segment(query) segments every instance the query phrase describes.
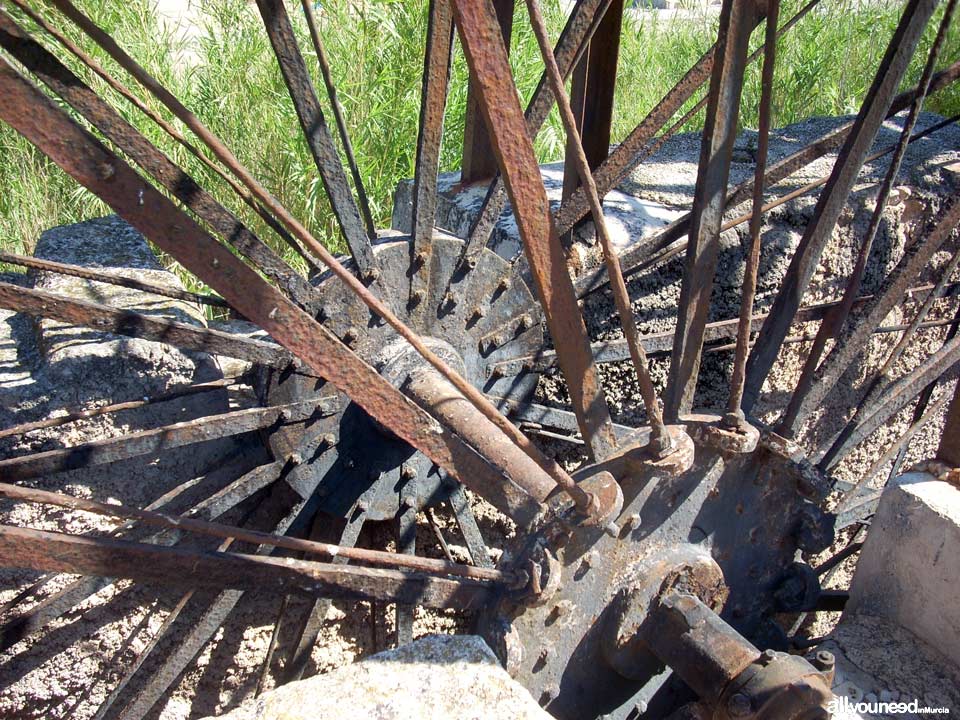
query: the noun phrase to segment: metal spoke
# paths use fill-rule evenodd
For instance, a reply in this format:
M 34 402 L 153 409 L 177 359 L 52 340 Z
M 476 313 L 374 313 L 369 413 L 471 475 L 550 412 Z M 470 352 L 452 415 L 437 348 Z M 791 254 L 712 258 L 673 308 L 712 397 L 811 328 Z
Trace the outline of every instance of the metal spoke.
M 449 380 L 472 404 L 536 462 L 567 492 L 581 495 L 567 472 L 546 456 L 498 412 L 475 387 L 458 375 L 347 269 L 250 175 L 232 153 L 190 111 L 118 46 L 116 42 L 68 0 L 51 0 L 56 6 L 193 131 L 265 206 L 377 315 L 387 321 L 429 364 Z M 284 336 L 300 349 L 294 352 L 324 370 L 323 375 L 354 399 L 368 397 L 368 403 L 360 402 L 375 418 L 386 408 L 374 408 L 370 395 L 392 394 L 390 406 L 395 421 L 384 423 L 457 477 L 463 479 L 448 458 L 443 460 L 445 441 L 457 444 L 457 440 L 447 435 L 433 438 L 410 427 L 410 406 L 369 367 L 356 368 L 356 359 L 337 345 L 336 340 L 320 326 L 304 327 L 305 318 L 297 312 L 278 312 L 286 304 L 282 297 L 235 292 L 238 286 L 246 290 L 263 285 L 248 275 L 245 283 L 238 280 L 246 273 L 234 268 L 233 304 L 284 344 Z M 191 242 L 156 231 L 159 218 L 177 211 L 169 206 L 162 212 L 145 211 L 130 204 L 133 199 L 120 190 L 122 183 L 103 184 L 91 167 L 75 167 L 76 157 L 58 150 L 49 134 L 51 126 L 64 124 L 50 118 L 39 127 L 33 118 L 5 119 L 24 134 L 99 196 L 125 209 L 127 219 L 152 240 L 181 259 L 197 257 L 194 248 L 205 235 L 187 218 L 181 218 L 193 237 Z M 191 269 L 215 288 L 223 271 L 213 273 L 210 266 L 196 265 Z M 61 132 L 72 132 L 77 147 L 92 140 L 68 121 Z M 18 103 L 33 108 L 34 104 L 56 114 L 40 94 L 27 92 L 31 99 Z M 118 157 L 100 158 L 97 167 L 106 164 L 128 170 Z M 164 199 L 152 195 L 152 210 L 158 210 L 157 205 L 167 205 Z M 232 256 L 219 254 L 218 261 L 229 267 Z M 482 472 L 467 472 L 471 482 L 483 476 Z M 303 332 L 321 336 L 304 343 Z M 350 384 L 356 392 L 344 390 Z M 272 308 L 264 318 L 263 309 Z M 220 292 L 230 302 L 229 293 Z M 406 429 L 400 419 L 406 416 Z
M 913 398 L 917 396 L 928 384 L 945 373 L 960 360 L 960 338 L 955 337 L 928 358 L 914 370 L 886 387 L 881 397 L 871 403 L 858 408 L 857 416 L 859 420 L 851 430 L 845 430 L 823 454 L 817 465 L 828 472 L 850 451 L 898 412 Z
M 0 10 L 0 44 L 148 173 L 163 187 L 204 220 L 216 233 L 258 264 L 260 269 L 286 289 L 296 301 L 313 312 L 318 311 L 316 290 L 286 264 L 280 257 L 249 230 L 242 222 L 157 148 L 50 53 L 32 39 L 7 15 Z M 109 164 L 101 168 L 107 182 L 112 179 Z
M 166 343 L 186 350 L 211 353 L 241 359 L 271 367 L 281 368 L 288 367 L 294 359 L 292 355 L 274 343 L 152 316 L 133 311 L 116 309 L 102 304 L 73 299 L 43 290 L 23 288 L 18 285 L 0 282 L 0 307 L 39 317 L 57 320 L 66 323 L 126 336 Z
M 903 15 L 893 36 L 852 129 L 841 150 L 833 170 L 792 259 L 783 283 L 748 361 L 747 377 L 743 406 L 744 411 L 749 412 L 758 398 L 762 384 L 774 364 L 784 337 L 839 217 L 841 211 L 905 73 L 924 29 L 937 4 L 936 0 L 908 0 Z
M 832 311 L 829 320 L 822 324 L 809 351 L 799 379 L 778 428 L 778 433 L 791 438 L 814 406 L 822 400 L 826 390 L 830 390 L 848 364 L 838 353 L 831 351 L 820 368 L 818 365 L 829 337 L 833 335 L 833 329 L 843 327 L 848 321 L 854 298 L 859 294 L 860 286 L 891 190 L 900 170 L 901 164 L 928 90 L 933 72 L 956 6 L 956 0 L 948 0 L 937 35 L 931 47 L 918 87 L 918 92 L 905 121 L 886 173 L 876 196 L 873 211 L 840 305 Z M 855 335 L 849 340 L 841 336 L 837 341 L 849 344 Z M 811 392 L 811 385 L 816 377 L 818 387 Z
M 741 408 L 745 378 L 745 367 L 751 337 L 753 306 L 755 297 L 760 258 L 760 242 L 764 183 L 763 179 L 766 168 L 771 120 L 773 87 L 777 34 L 776 30 L 780 7 L 780 0 L 768 0 L 765 25 L 764 58 L 762 69 L 757 154 L 751 217 L 749 222 L 750 250 L 747 258 L 741 292 L 741 306 L 738 325 L 736 351 L 730 386 L 730 394 L 727 407 L 728 413 L 724 420 L 727 426 L 739 427 L 745 416 Z
M 101 66 L 96 60 L 86 53 L 62 33 L 27 6 L 24 0 L 11 0 L 15 5 L 40 27 L 106 83 L 164 131 L 167 135 L 177 142 L 228 185 L 268 226 L 303 258 L 315 270 L 320 270 L 318 263 L 288 231 L 246 190 L 232 177 L 187 140 L 185 136 L 135 95 Z M 263 270 L 269 274 L 272 270 L 269 262 Z M 291 272 L 294 283 L 297 274 Z
M 609 234 L 602 207 L 569 100 L 564 87 L 563 79 L 552 53 L 545 22 L 536 0 L 527 0 L 527 8 L 546 68 L 547 77 L 559 108 L 561 117 L 567 136 L 567 146 L 580 179 L 589 196 L 591 209 L 609 275 L 622 329 L 638 379 L 641 394 L 651 430 L 651 448 L 655 453 L 666 454 L 672 448 L 672 442 L 665 428 L 656 391 L 650 376 L 646 355 L 640 342 L 629 295 L 621 271 L 615 248 Z
M 601 20 L 612 0 L 578 0 L 570 15 L 554 50 L 554 56 L 562 74 L 565 79 L 583 55 Z M 502 175 L 497 175 L 489 186 L 483 202 L 471 227 L 458 264 L 461 271 L 476 263 L 480 253 L 488 243 L 495 224 L 507 201 L 507 196 Z M 527 130 L 532 140 L 536 137 L 547 118 L 554 102 L 554 98 L 544 72 L 524 114 Z
M 590 352 L 586 328 L 578 307 L 562 249 L 553 226 L 539 168 L 514 89 L 506 53 L 496 31 L 496 17 L 487 5 L 454 0 L 457 24 L 473 77 L 477 80 L 484 116 L 493 137 L 495 149 L 551 335 L 558 349 L 562 369 L 582 431 L 595 459 L 602 460 L 616 448 L 609 413 Z M 571 480 L 563 478 L 561 485 L 584 511 L 591 505 L 591 498 Z M 498 44 L 489 41 L 496 37 Z
M 431 0 L 430 4 L 420 110 L 415 174 L 413 190 L 413 241 L 410 245 L 411 256 L 410 293 L 409 303 L 415 316 L 422 315 L 427 305 L 427 298 L 432 299 L 430 288 L 434 255 L 432 247 L 436 217 L 437 187 L 444 112 L 446 105 L 454 36 L 452 10 L 448 0 Z
M 6 567 L 21 567 L 85 575 L 109 576 L 201 589 L 263 590 L 265 586 L 310 597 L 325 597 L 359 600 L 378 599 L 443 608 L 453 603 L 462 608 L 476 607 L 488 597 L 491 589 L 489 583 L 466 578 L 453 580 L 417 572 L 272 558 L 261 555 L 170 548 L 107 538 L 92 538 L 0 525 L 0 554 Z
M 230 307 L 221 298 L 154 284 L 135 278 L 98 271 L 90 268 L 10 253 L 0 252 L 0 263 L 6 263 L 40 271 L 75 277 L 130 288 L 157 295 L 190 302 L 218 307 Z
M 465 491 L 462 485 L 456 482 L 450 493 L 449 500 L 454 516 L 462 534 L 473 564 L 478 567 L 492 568 L 493 564 Z
M 912 438 L 932 420 L 937 417 L 939 413 L 950 398 L 949 393 L 944 394 L 918 419 L 913 422 L 882 455 L 873 462 L 867 471 L 862 473 L 858 481 L 851 487 L 845 490 L 838 504 L 838 512 L 848 510 L 871 480 L 887 465 L 893 461 L 900 451 L 905 448 Z
M 319 32 L 312 0 L 301 0 L 301 5 L 305 16 L 332 112 L 336 123 L 341 143 L 351 174 L 368 235 L 374 241 L 377 236 L 376 227 L 371 212 L 368 199 L 350 139 L 337 91 L 333 81 L 327 54 Z
M 736 137 L 739 108 L 750 35 L 762 18 L 761 8 L 750 0 L 725 0 L 721 9 L 719 37 L 716 45 L 718 61 L 714 63 L 691 218 L 690 236 L 679 302 L 678 322 L 671 359 L 670 372 L 664 401 L 666 418 L 673 422 L 692 408 L 719 247 L 719 238 L 734 141 Z
M 604 196 L 625 179 L 628 174 L 647 158 L 654 154 L 667 139 L 671 137 L 707 104 L 708 96 L 699 101 L 665 132 L 655 138 L 656 134 L 709 78 L 712 70 L 716 49 L 714 44 L 687 72 L 684 76 L 660 101 L 594 171 L 594 176 L 600 195 Z M 578 191 L 564 201 L 555 216 L 558 232 L 564 233 L 585 216 L 589 209 L 587 197 L 583 191 Z M 822 0 L 811 0 L 777 30 L 777 38 L 782 36 L 817 5 Z M 746 58 L 748 65 L 762 55 L 763 51 L 763 45 Z
M 856 315 L 849 318 L 837 333 L 831 351 L 812 375 L 811 381 L 813 385 L 795 403 L 793 417 L 795 422 L 802 421 L 809 411 L 821 403 L 856 356 L 861 353 L 873 328 L 879 325 L 896 304 L 902 301 L 909 283 L 918 277 L 933 255 L 951 235 L 960 220 L 960 202 L 952 201 L 944 210 L 941 218 L 934 226 L 922 234 L 905 250 L 902 258 L 883 282 L 874 299 Z M 786 429 L 791 432 L 795 429 L 788 423 Z M 792 419 L 789 412 L 785 420 Z
M 41 429 L 57 427 L 84 419 L 135 409 L 192 395 L 230 388 L 239 384 L 238 378 L 224 378 L 224 379 L 173 388 L 168 392 L 138 400 L 95 407 L 89 409 L 68 411 L 65 415 L 48 418 L 44 420 L 25 423 L 0 430 L 0 438 L 19 436 Z
M 134 520 L 154 526 L 199 534 L 222 539 L 233 539 L 265 546 L 288 549 L 333 560 L 337 558 L 362 562 L 381 567 L 402 568 L 421 572 L 503 582 L 512 581 L 512 577 L 499 571 L 488 570 L 431 559 L 337 545 L 272 534 L 188 517 L 138 509 L 134 507 L 105 503 L 64 494 L 0 483 L 0 497 L 23 502 L 31 502 L 84 511 L 107 516 Z M 355 537 L 349 539 L 355 543 Z
M 415 556 L 417 535 L 417 512 L 415 504 L 404 504 L 400 509 L 396 517 L 397 556 Z M 400 646 L 413 642 L 413 629 L 415 609 L 414 604 L 398 602 L 395 607 L 395 623 L 396 645 Z
M 75 469 L 117 462 L 139 456 L 156 454 L 169 449 L 241 434 L 279 424 L 305 421 L 330 415 L 340 408 L 338 398 L 319 398 L 314 400 L 272 407 L 241 410 L 210 416 L 116 437 L 98 440 L 71 447 L 52 450 L 0 460 L 0 473 L 4 478 L 17 481 Z
M 368 280 L 375 279 L 371 273 L 377 268 L 370 237 L 366 232 L 315 91 L 291 24 L 282 0 L 257 0 L 257 5 L 299 119 L 308 146 L 314 159 L 333 211 L 361 277 Z
M 232 304 L 370 413 L 455 476 L 475 485 L 482 494 L 484 485 L 503 498 L 501 488 L 512 488 L 509 481 L 451 432 L 436 432 L 434 421 L 320 325 L 213 239 L 167 199 L 141 180 L 122 160 L 94 140 L 4 62 L 0 61 L 0 87 L 9 101 L 0 107 L 0 115 L 88 188 L 97 193 L 149 239 L 179 259 Z M 424 345 L 420 339 L 360 284 L 357 292 L 435 367 L 456 384 L 484 415 L 489 417 L 554 477 L 575 484 L 555 462 L 549 461 L 477 391 Z M 523 493 L 513 493 L 515 502 L 504 511 L 531 519 L 539 506 Z M 350 282 L 359 283 L 343 266 L 339 266 Z M 104 180 L 101 168 L 112 167 L 110 178 Z
M 332 603 L 328 597 L 314 601 L 295 634 L 297 641 L 292 650 L 285 671 L 284 682 L 290 682 L 301 679 L 309 662 L 312 650 Z M 341 548 L 353 548 L 356 544 L 364 523 L 364 513 L 358 513 L 356 517 L 348 519 L 338 543 Z M 347 563 L 350 557 L 342 553 L 333 558 L 333 563 Z M 382 553 L 385 555 L 396 557 L 390 553 Z

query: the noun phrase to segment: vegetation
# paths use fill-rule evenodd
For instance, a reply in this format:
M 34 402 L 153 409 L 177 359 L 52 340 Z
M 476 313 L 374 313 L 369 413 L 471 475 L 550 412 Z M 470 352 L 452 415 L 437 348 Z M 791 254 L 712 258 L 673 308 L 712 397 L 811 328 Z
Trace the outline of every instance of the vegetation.
M 184 62 L 186 49 L 154 21 L 149 0 L 86 0 L 78 3 L 125 48 L 179 96 L 291 210 L 332 247 L 342 248 L 313 163 L 302 139 L 296 118 L 257 14 L 248 0 L 203 0 L 203 30 L 194 62 Z M 378 225 L 388 226 L 395 184 L 413 175 L 427 0 L 346 0 L 322 4 L 321 28 L 360 167 Z M 856 113 L 902 8 L 897 4 L 852 0 L 823 0 L 823 4 L 780 40 L 775 98 L 775 123 L 782 126 L 811 116 Z M 707 49 L 716 34 L 716 15 L 680 21 L 660 19 L 656 13 L 629 13 L 624 25 L 613 134 L 614 139 L 624 136 Z M 42 230 L 108 211 L 5 125 L 0 128 L 0 248 L 27 253 Z M 231 193 L 217 177 L 74 61 L 70 66 L 105 95 L 142 131 L 270 241 L 279 242 Z M 456 51 L 441 162 L 445 171 L 459 167 L 466 99 L 466 66 L 461 53 Z M 511 62 L 521 94 L 528 98 L 536 86 L 541 69 L 536 43 L 526 24 L 524 3 L 518 1 Z M 555 112 L 535 143 L 542 161 L 562 157 L 563 134 Z M 749 128 L 756 125 L 759 93 L 759 63 L 752 64 L 746 82 L 741 123 Z M 928 101 L 928 108 L 947 115 L 960 108 L 960 90 L 949 90 Z M 79 33 L 68 33 L 139 94 L 145 97 L 121 71 Z M 937 25 L 932 22 L 904 85 L 915 84 Z M 555 38 L 565 21 L 558 0 L 542 0 Z M 954 29 L 940 64 L 958 57 L 960 37 Z M 800 0 L 784 0 L 780 21 L 789 18 L 800 5 Z M 298 27 L 309 64 L 313 59 L 305 27 Z M 694 131 L 703 121 L 702 111 L 685 129 Z M 57 26 L 70 28 L 51 11 L 48 15 Z M 32 23 L 17 15 L 22 24 L 34 31 Z M 754 33 L 754 43 L 762 42 L 761 31 Z

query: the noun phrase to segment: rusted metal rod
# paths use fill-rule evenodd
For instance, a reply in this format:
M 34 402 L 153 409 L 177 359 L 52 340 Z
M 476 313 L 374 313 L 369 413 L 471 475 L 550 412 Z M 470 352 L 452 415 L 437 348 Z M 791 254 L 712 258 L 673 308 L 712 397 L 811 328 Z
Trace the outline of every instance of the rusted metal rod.
M 118 403 L 82 410 L 71 411 L 64 415 L 21 424 L 0 430 L 0 439 L 13 436 L 18 436 L 41 429 L 60 426 L 80 420 L 142 407 L 185 397 L 195 394 L 204 393 L 227 388 L 238 384 L 239 378 L 224 378 L 224 379 L 184 386 L 152 397 L 146 397 L 140 400 Z
M 296 551 L 331 559 L 339 557 L 376 566 L 409 569 L 433 574 L 457 576 L 503 583 L 508 583 L 516 580 L 511 574 L 493 569 L 463 565 L 435 559 L 332 544 L 263 532 L 240 527 L 121 505 L 109 504 L 65 494 L 18 486 L 0 482 L 0 496 L 15 501 L 36 503 L 120 518 L 140 521 L 153 526 L 186 531 L 218 538 L 230 539 Z
M 609 233 L 602 206 L 565 87 L 563 78 L 557 65 L 549 39 L 545 21 L 536 0 L 526 0 L 529 16 L 545 65 L 548 80 L 558 106 L 575 168 L 587 193 L 609 276 L 624 336 L 629 347 L 646 413 L 650 424 L 652 449 L 659 454 L 668 451 L 673 444 L 665 427 L 656 390 L 650 375 L 646 354 L 640 342 L 630 299 L 622 273 L 617 254 Z
M 85 52 L 61 32 L 29 7 L 24 0 L 10 0 L 28 17 L 65 48 L 114 90 L 150 119 L 170 137 L 177 142 L 228 185 L 267 225 L 305 260 L 312 268 L 320 270 L 319 264 L 278 222 L 261 204 L 230 175 L 205 155 L 195 146 L 176 128 L 140 99 L 102 67 L 94 58 Z
M 376 239 L 376 227 L 370 208 L 369 201 L 359 169 L 335 85 L 333 81 L 329 62 L 319 30 L 314 10 L 314 2 L 310 0 L 300 0 L 304 14 L 330 104 L 357 195 L 361 212 L 370 238 Z
M 537 161 L 511 77 L 509 64 L 492 7 L 464 0 L 453 0 L 456 23 L 470 68 L 482 100 L 481 104 L 515 214 L 519 230 L 551 335 L 558 348 L 562 368 L 574 408 L 594 458 L 600 460 L 614 452 L 616 444 L 608 409 L 590 351 L 586 328 L 576 300 L 563 252 L 554 228 Z M 555 476 L 558 483 L 573 497 L 579 509 L 592 516 L 595 511 L 594 498 L 568 477 Z
M 752 325 L 752 317 L 760 258 L 760 240 L 763 211 L 763 192 L 770 133 L 778 19 L 781 0 L 768 0 L 765 26 L 764 57 L 761 76 L 761 92 L 757 150 L 753 199 L 751 217 L 749 222 L 750 250 L 746 263 L 741 295 L 741 305 L 737 335 L 737 340 L 728 406 L 724 422 L 727 427 L 739 427 L 744 417 L 741 407 L 745 378 L 745 370 Z
M 228 303 L 219 297 L 196 293 L 146 282 L 136 278 L 113 274 L 86 267 L 4 252 L 0 252 L 0 263 L 6 263 L 40 271 L 75 277 L 134 289 L 161 296 L 218 307 L 229 307 Z
M 829 321 L 823 323 L 806 358 L 801 374 L 778 428 L 778 433 L 791 438 L 807 416 L 812 406 L 804 401 L 817 373 L 819 363 L 828 339 L 848 321 L 854 299 L 859 293 L 861 283 L 878 229 L 882 220 L 884 211 L 925 99 L 940 51 L 945 41 L 956 5 L 956 0 L 948 0 L 936 37 L 929 51 L 928 57 L 917 87 L 917 92 L 901 131 L 900 137 L 894 148 L 893 155 L 875 199 L 874 208 L 841 302 L 832 312 Z
M 171 111 L 204 142 L 225 166 L 306 246 L 375 313 L 386 321 L 431 365 L 443 375 L 489 419 L 532 457 L 562 488 L 579 496 L 584 494 L 559 464 L 547 457 L 488 401 L 485 396 L 453 370 L 424 344 L 417 334 L 403 323 L 390 308 L 371 292 L 346 268 L 256 180 L 225 145 L 191 112 L 160 83 L 126 53 L 114 40 L 68 0 L 51 0 L 58 8 Z M 589 502 L 588 498 L 581 498 L 580 502 Z
M 406 602 L 431 607 L 477 608 L 488 599 L 493 588 L 491 583 L 468 578 L 442 578 L 416 571 L 405 571 L 213 551 L 200 551 L 165 547 L 104 538 L 92 538 L 0 525 L 0 559 L 5 566 L 109 577 L 120 577 L 196 589 L 224 590 L 228 588 L 253 591 L 290 592 L 308 596 L 363 600 L 375 599 Z

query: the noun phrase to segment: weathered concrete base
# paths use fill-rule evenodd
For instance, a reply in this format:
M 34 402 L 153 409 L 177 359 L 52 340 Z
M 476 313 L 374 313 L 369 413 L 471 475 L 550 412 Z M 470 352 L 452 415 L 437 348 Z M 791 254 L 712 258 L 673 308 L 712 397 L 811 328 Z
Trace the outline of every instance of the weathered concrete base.
M 255 701 L 222 716 L 222 720 L 313 720 L 317 718 L 335 718 L 339 720 L 425 720 L 456 719 L 552 720 L 551 716 L 541 709 L 525 689 L 509 677 L 486 644 L 477 636 L 454 636 L 434 635 L 329 673 L 286 685 L 264 694 Z
M 960 577 L 960 490 L 925 473 L 907 473 L 886 487 L 872 525 L 852 582 L 848 611 L 884 617 L 912 632 L 947 657 L 956 665 L 960 665 L 960 603 L 956 600 Z
M 833 652 L 837 660 L 834 693 L 850 702 L 917 702 L 918 707 L 960 709 L 960 605 L 956 600 L 957 580 L 960 575 L 960 490 L 924 472 L 911 472 L 886 486 L 851 583 L 851 593 L 840 625 L 818 649 Z

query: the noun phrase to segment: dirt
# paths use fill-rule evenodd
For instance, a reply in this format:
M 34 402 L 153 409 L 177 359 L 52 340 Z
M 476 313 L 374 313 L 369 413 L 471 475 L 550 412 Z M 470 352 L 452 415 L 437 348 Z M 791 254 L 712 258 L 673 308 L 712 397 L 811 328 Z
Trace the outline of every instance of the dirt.
M 120 674 L 156 634 L 181 595 L 172 588 L 147 591 L 121 582 L 108 586 L 54 623 L 42 639 L 27 638 L 0 656 L 0 718 L 89 718 Z M 254 695 L 282 597 L 246 595 L 150 717 L 175 720 L 224 712 Z M 179 453 L 149 465 L 133 461 L 93 472 L 79 471 L 44 479 L 40 486 L 104 500 L 147 503 L 188 476 L 200 480 L 174 507 L 188 507 L 190 499 L 220 485 L 240 467 L 262 461 L 256 440 L 248 437 L 231 449 L 243 453 L 229 468 L 205 460 L 220 454 Z M 952 128 L 910 150 L 905 166 L 910 168 L 891 200 L 864 282 L 864 292 L 874 291 L 930 207 L 957 186 L 955 168 L 960 132 Z M 0 345 L 0 395 L 7 401 L 0 413 L 0 427 L 45 416 L 64 403 L 65 391 L 44 372 L 44 352 L 36 326 L 8 313 L 0 316 L 16 346 Z M 306 675 L 332 670 L 387 645 L 394 631 L 392 610 L 382 605 L 333 603 Z M 684 135 L 670 142 L 620 189 L 640 199 L 661 204 L 666 216 L 690 206 L 696 169 L 697 142 Z M 867 168 L 806 296 L 804 304 L 837 298 L 853 262 L 855 244 L 868 217 L 873 185 L 884 169 L 878 164 Z M 856 365 L 803 427 L 799 437 L 808 448 L 821 446 L 838 430 L 870 376 L 899 336 L 874 336 Z M 757 310 L 768 308 L 815 203 L 811 198 L 800 198 L 770 213 L 764 225 L 764 247 Z M 680 257 L 651 272 L 630 278 L 630 288 L 642 333 L 672 328 L 683 264 Z M 174 404 L 155 415 L 122 415 L 115 421 L 98 420 L 35 436 L 29 445 L 1 448 L 9 452 L 69 445 L 94 437 L 113 437 L 167 419 L 205 410 Z M 774 423 L 797 382 L 810 342 L 787 345 L 766 383 L 755 413 L 761 422 Z M 745 229 L 725 232 L 711 319 L 737 316 Z M 3 507 L 3 522 L 70 532 L 108 532 L 115 524 L 82 513 Z M 644 421 L 631 365 L 620 363 L 601 366 L 601 375 L 615 420 L 632 426 Z M 910 422 L 907 408 L 837 466 L 835 477 L 852 484 Z M 716 409 L 726 403 L 732 353 L 705 354 L 696 405 Z M 516 529 L 487 503 L 471 496 L 472 505 L 494 560 Z M 592 338 L 605 340 L 620 337 L 608 294 L 599 293 L 584 303 Z M 770 146 L 776 158 L 840 122 L 826 118 L 779 131 Z M 467 630 L 470 618 L 461 613 L 417 610 L 413 635 Z M 911 369 L 943 341 L 944 328 L 922 330 L 897 365 L 895 376 Z M 207 365 L 178 358 L 158 363 L 148 375 L 163 378 L 164 387 L 189 379 Z M 454 560 L 466 561 L 469 556 L 449 509 L 441 506 L 433 512 Z M 909 444 L 906 465 L 933 455 L 943 418 L 939 418 Z M 425 514 L 418 515 L 417 551 L 432 557 L 444 557 Z M 776 195 L 829 172 L 833 157 L 816 162 L 773 190 Z M 539 401 L 564 407 L 567 395 L 560 378 L 545 375 L 537 392 Z M 35 574 L 4 570 L 0 603 L 10 601 Z M 566 442 L 544 441 L 544 448 L 572 468 L 584 459 L 579 448 Z M 750 133 L 737 144 L 746 162 L 734 164 L 732 183 L 746 178 L 752 165 Z M 204 597 L 189 602 L 179 621 L 184 633 L 200 621 Z M 374 528 L 361 535 L 360 545 L 389 548 L 392 542 L 386 530 Z M 273 673 L 280 671 L 294 634 L 290 627 L 279 634 Z M 837 617 L 824 613 L 802 627 L 813 637 L 828 632 Z M 856 560 L 850 559 L 829 577 L 827 587 L 846 587 Z M 650 362 L 655 383 L 662 389 L 667 377 L 668 359 L 656 358 Z M 892 324 L 910 318 L 918 305 L 910 300 L 887 319 Z M 810 561 L 817 565 L 849 542 L 852 530 L 842 533 L 834 547 Z M 242 392 L 219 398 L 227 406 L 241 406 L 252 399 Z M 47 583 L 33 603 L 70 581 L 62 576 Z M 184 635 L 173 632 L 154 655 L 162 658 Z M 929 270 L 942 266 L 956 246 L 950 241 Z M 880 145 L 896 137 L 896 123 L 885 128 Z M 955 373 L 935 393 L 953 392 Z M 947 305 L 941 302 L 930 315 L 943 318 Z M 293 600 L 290 607 L 306 611 L 305 601 Z M 880 484 L 887 475 L 881 470 L 871 484 Z M 21 411 L 13 420 L 13 398 Z M 814 323 L 799 332 L 816 332 Z M 263 687 L 274 685 L 270 674 Z M 920 127 L 934 119 L 925 115 Z

